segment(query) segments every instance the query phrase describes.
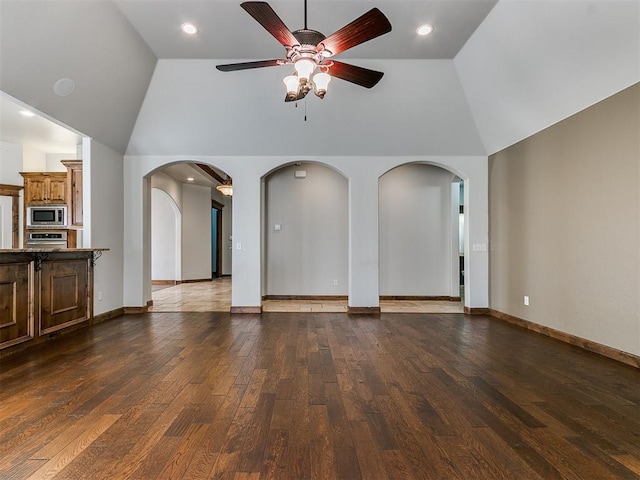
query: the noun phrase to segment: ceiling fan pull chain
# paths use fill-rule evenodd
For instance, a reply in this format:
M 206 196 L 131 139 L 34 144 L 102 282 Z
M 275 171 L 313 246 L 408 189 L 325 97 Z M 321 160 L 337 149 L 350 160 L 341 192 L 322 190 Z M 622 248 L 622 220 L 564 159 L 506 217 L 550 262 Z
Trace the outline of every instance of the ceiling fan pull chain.
M 307 102 L 305 98 L 304 105 L 304 120 L 306 123 L 307 119 L 307 111 L 306 113 L 307 107 Z

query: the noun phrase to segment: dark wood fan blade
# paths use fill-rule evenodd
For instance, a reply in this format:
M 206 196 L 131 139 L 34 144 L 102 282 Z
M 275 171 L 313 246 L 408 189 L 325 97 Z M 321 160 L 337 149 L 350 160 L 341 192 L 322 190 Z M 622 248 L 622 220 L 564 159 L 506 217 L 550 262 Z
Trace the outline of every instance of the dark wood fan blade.
M 256 68 L 269 67 L 281 65 L 287 62 L 284 60 L 264 60 L 262 61 L 246 62 L 220 65 L 216 65 L 216 68 L 221 71 L 226 72 L 243 70 Z
M 332 76 L 367 88 L 371 88 L 377 84 L 383 76 L 384 73 L 333 60 L 332 59 L 333 65 L 329 69 L 328 73 Z
M 369 11 L 349 24 L 334 33 L 330 35 L 318 44 L 318 50 L 324 48 L 330 51 L 334 55 L 384 34 L 390 32 L 392 28 L 390 23 L 386 16 L 377 8 L 374 8 Z
M 299 44 L 292 32 L 290 31 L 268 3 L 264 2 L 243 2 L 240 6 L 257 21 L 275 38 L 284 46 L 289 48 Z

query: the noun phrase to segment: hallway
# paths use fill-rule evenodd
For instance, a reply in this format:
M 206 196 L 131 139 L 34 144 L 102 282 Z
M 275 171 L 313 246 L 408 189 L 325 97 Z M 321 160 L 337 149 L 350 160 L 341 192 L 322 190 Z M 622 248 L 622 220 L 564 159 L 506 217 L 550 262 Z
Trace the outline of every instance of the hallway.
M 229 312 L 231 305 L 231 277 L 221 277 L 209 282 L 187 283 L 167 286 L 163 285 L 154 285 L 152 294 L 153 304 L 149 309 L 150 312 Z M 381 300 L 380 305 L 382 313 L 463 313 L 463 308 L 462 302 L 423 300 Z M 343 313 L 347 312 L 347 300 L 263 300 L 263 312 L 320 312 Z

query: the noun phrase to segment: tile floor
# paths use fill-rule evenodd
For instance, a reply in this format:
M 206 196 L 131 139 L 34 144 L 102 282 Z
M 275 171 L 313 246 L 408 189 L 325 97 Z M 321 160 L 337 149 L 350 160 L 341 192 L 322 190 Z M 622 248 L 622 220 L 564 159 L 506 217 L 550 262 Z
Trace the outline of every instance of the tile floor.
M 172 286 L 154 285 L 152 294 L 153 304 L 148 311 L 155 312 L 194 312 L 229 311 L 231 304 L 231 279 L 227 277 L 222 277 L 209 282 L 187 283 Z M 265 300 L 262 305 L 265 312 L 347 312 L 347 300 Z M 383 300 L 379 303 L 383 313 L 463 313 L 463 308 L 462 302 L 441 301 Z

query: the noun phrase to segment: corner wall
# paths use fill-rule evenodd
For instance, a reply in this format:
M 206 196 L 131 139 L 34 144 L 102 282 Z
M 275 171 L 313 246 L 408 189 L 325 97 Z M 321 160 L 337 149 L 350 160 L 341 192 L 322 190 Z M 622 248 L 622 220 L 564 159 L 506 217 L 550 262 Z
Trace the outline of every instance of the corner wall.
M 89 193 L 83 199 L 84 216 L 83 235 L 83 247 L 109 248 L 96 263 L 94 270 L 94 315 L 112 311 L 123 307 L 123 296 L 124 254 L 123 235 L 124 225 L 123 155 L 85 136 L 82 149 L 84 191 Z M 99 292 L 102 292 L 102 300 L 99 300 Z
M 491 156 L 489 160 L 490 307 L 494 310 L 634 354 L 640 354 L 640 182 L 640 83 L 629 88 L 527 139 Z M 524 295 L 529 296 L 530 306 L 523 306 Z

